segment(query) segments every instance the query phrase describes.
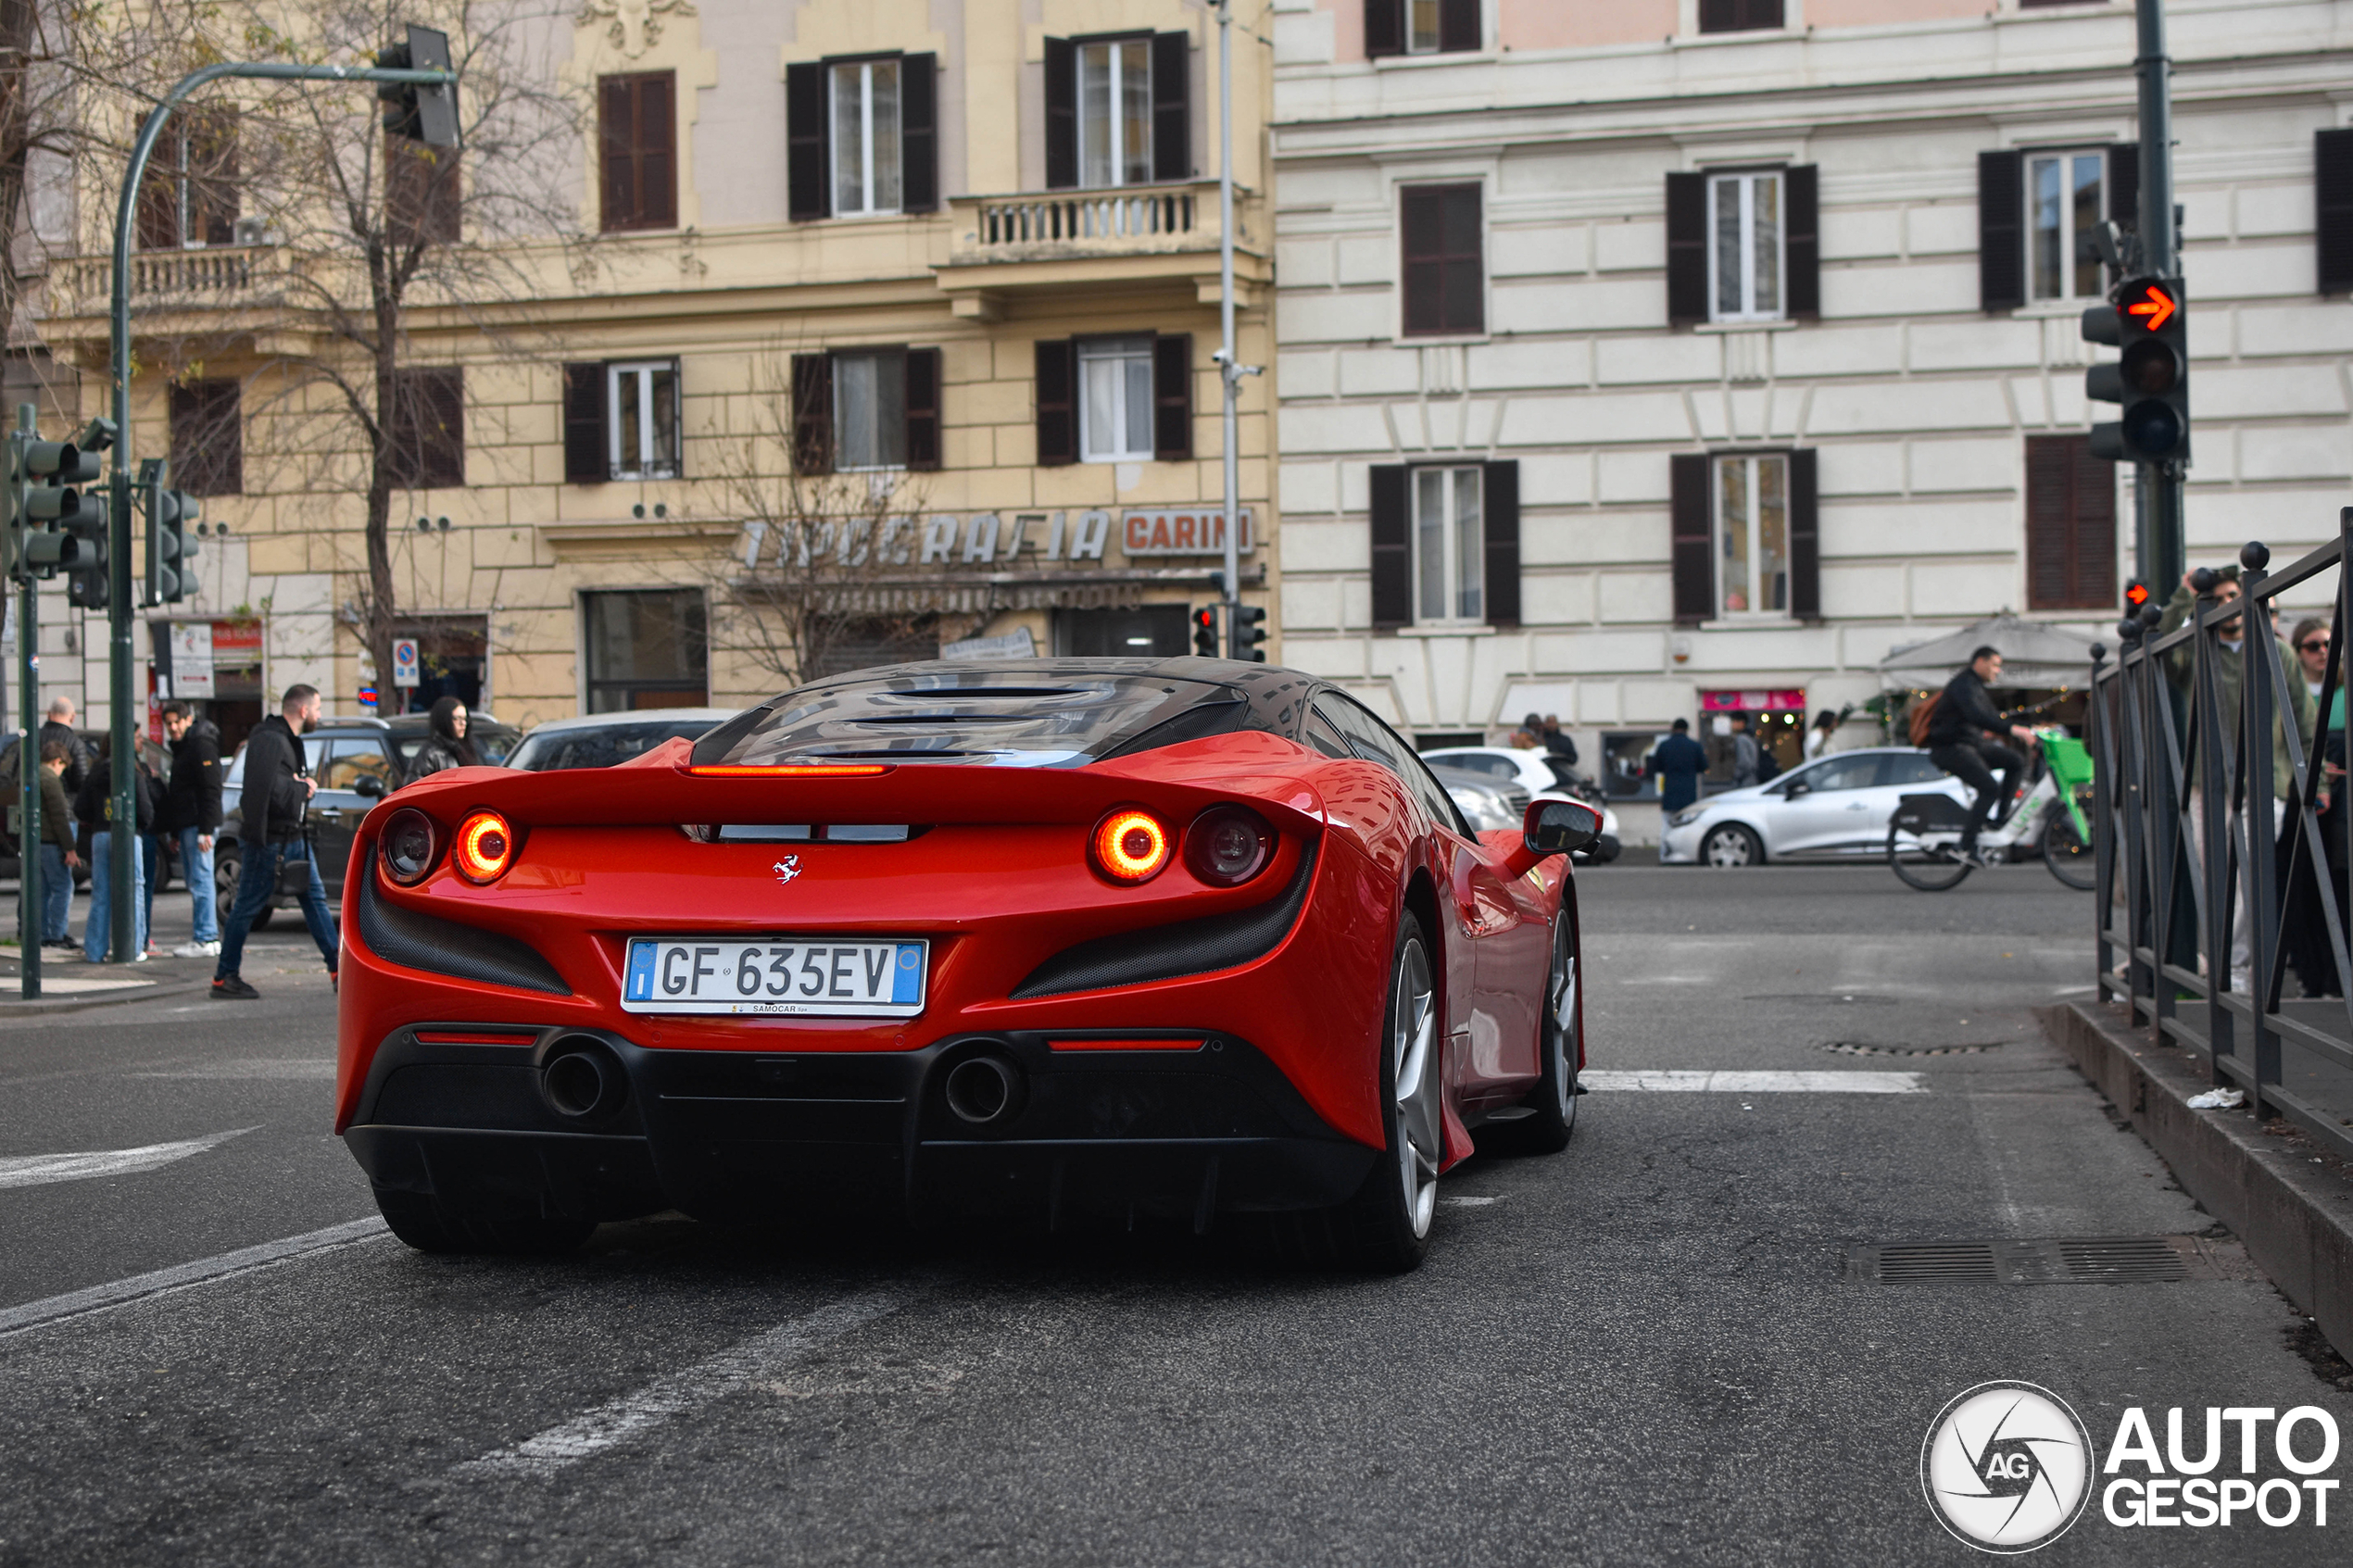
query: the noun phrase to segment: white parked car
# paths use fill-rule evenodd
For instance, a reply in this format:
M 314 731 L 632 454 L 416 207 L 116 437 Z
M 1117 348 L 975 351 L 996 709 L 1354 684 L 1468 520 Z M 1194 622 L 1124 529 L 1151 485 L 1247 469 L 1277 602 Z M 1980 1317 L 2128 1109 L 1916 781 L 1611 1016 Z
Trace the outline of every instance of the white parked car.
M 1578 799 L 1603 812 L 1603 833 L 1591 852 L 1580 852 L 1579 858 L 1605 863 L 1616 859 L 1621 842 L 1619 822 L 1597 784 L 1543 749 L 1487 746 L 1441 747 L 1419 754 L 1430 766 L 1479 776 L 1498 790 L 1523 792 L 1524 801 L 1543 798 Z
M 603 713 L 549 721 L 535 726 L 505 761 L 509 767 L 531 771 L 608 767 L 627 761 L 673 738 L 694 739 L 736 715 L 739 709 L 711 708 L 648 709 Z
M 1967 785 L 1936 767 L 1923 749 L 1883 747 L 1837 752 L 1795 768 L 1768 783 L 1708 796 L 1667 818 L 1661 835 L 1660 860 L 1671 864 L 1697 863 L 1727 868 L 1758 865 L 1769 859 L 1856 858 L 1885 854 L 1891 818 L 1906 794 L 1944 793 L 1966 806 L 1973 797 Z

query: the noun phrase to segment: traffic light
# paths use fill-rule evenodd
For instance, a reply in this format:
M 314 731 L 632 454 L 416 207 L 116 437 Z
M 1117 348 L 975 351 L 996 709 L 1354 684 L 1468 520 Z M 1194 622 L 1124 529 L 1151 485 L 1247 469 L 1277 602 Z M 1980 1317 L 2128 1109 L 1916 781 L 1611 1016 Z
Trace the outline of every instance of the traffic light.
M 149 607 L 179 602 L 191 591 L 196 543 L 190 531 L 201 512 L 196 497 L 167 487 L 168 465 L 164 459 L 146 459 L 141 466 L 137 494 L 145 526 L 145 574 L 142 603 Z
M 2090 435 L 2093 455 L 2120 461 L 2187 463 L 2190 452 L 2185 305 L 2180 278 L 2133 277 L 2119 286 L 2112 304 L 2085 309 L 2082 333 L 2087 341 L 2120 346 L 2118 362 L 2092 366 L 2086 372 L 2086 395 L 2093 399 L 2120 404 L 2119 420 L 2095 424 Z
M 456 147 L 459 142 L 455 85 L 426 86 L 380 82 L 376 93 L 383 105 L 383 126 L 388 133 L 438 147 Z M 388 46 L 377 52 L 374 62 L 380 69 L 451 69 L 447 32 L 409 23 L 406 44 Z
M 1242 661 L 1265 662 L 1265 655 L 1261 646 L 1267 640 L 1264 623 L 1266 612 L 1263 608 L 1245 604 L 1235 607 L 1235 646 L 1232 657 Z
M 68 600 L 70 605 L 83 608 L 107 608 L 110 598 L 108 570 L 110 532 L 105 498 L 100 494 L 87 493 L 79 495 L 75 510 L 60 520 L 61 532 L 72 544 L 60 561 L 68 570 Z
M 2128 581 L 2123 591 L 2123 602 L 2125 612 L 2129 615 L 2136 613 L 2151 600 L 2151 591 L 2146 583 L 2137 579 Z
M 1195 653 L 1202 657 L 1215 658 L 1219 655 L 1216 605 L 1212 604 L 1201 607 L 1192 612 L 1193 646 Z

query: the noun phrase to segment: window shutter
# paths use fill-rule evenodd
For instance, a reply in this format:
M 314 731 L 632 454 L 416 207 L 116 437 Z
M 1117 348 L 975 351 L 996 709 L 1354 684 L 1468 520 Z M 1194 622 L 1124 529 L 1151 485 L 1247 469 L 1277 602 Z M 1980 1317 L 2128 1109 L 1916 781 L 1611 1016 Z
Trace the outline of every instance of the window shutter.
M 463 394 L 462 369 L 454 367 L 432 367 L 397 370 L 391 384 L 392 408 L 379 411 L 387 442 L 387 464 L 394 484 L 411 489 L 458 488 L 464 486 Z
M 2318 260 L 2318 292 L 2326 295 L 2353 290 L 2353 130 L 2325 130 L 2316 132 L 2315 150 L 2316 234 Z
M 1517 626 L 1521 621 L 1520 536 L 1518 473 L 1516 461 L 1496 461 L 1484 464 L 1482 508 L 1484 538 L 1484 601 L 1486 623 L 1501 627 Z
M 238 121 L 234 111 L 215 109 L 193 114 L 185 132 L 187 152 L 189 237 L 209 246 L 227 246 L 233 243 L 234 222 L 240 212 Z
M 908 351 L 904 367 L 906 467 L 912 470 L 936 470 L 941 467 L 941 351 L 937 348 L 918 348 Z
M 1477 51 L 1482 45 L 1480 0 L 1441 0 L 1439 46 L 1441 51 Z
M 1049 189 L 1073 188 L 1078 184 L 1078 143 L 1076 49 L 1068 39 L 1049 37 L 1044 40 L 1044 76 L 1046 182 Z
M 1413 621 L 1408 547 L 1409 535 L 1407 469 L 1403 465 L 1373 465 L 1369 471 L 1371 614 L 1375 632 L 1392 630 Z
M 601 228 L 607 232 L 674 227 L 676 222 L 673 75 L 668 71 L 603 77 L 599 82 Z
M 799 222 L 824 218 L 830 214 L 827 94 L 825 66 L 812 62 L 786 66 L 787 111 L 786 115 L 788 218 Z
M 831 358 L 824 353 L 793 355 L 791 364 L 793 396 L 793 465 L 795 473 L 805 475 L 831 473 L 834 457 Z
M 1183 182 L 1192 177 L 1189 103 L 1190 35 L 1182 31 L 1154 34 L 1151 51 L 1151 82 L 1153 129 L 1153 178 L 1159 182 Z
M 1989 314 L 2017 309 L 2025 303 L 2023 155 L 2011 149 L 1980 153 L 1978 186 L 1980 241 L 1981 307 Z
M 637 149 L 642 227 L 669 228 L 676 226 L 674 79 L 669 71 L 641 76 L 638 84 Z
M 1076 462 L 1077 455 L 1075 345 L 1072 339 L 1038 340 L 1035 345 L 1035 373 L 1037 461 L 1039 466 L 1061 466 Z
M 1153 354 L 1155 459 L 1162 461 L 1187 461 L 1193 457 L 1192 415 L 1191 338 L 1189 334 L 1164 334 L 1155 337 Z
M 607 371 L 602 362 L 580 362 L 564 364 L 562 414 L 565 483 L 600 483 L 610 479 L 610 450 L 607 422 Z
M 1818 320 L 1820 314 L 1819 295 L 1818 194 L 1818 166 L 1791 166 L 1784 170 L 1785 222 L 1784 245 L 1787 279 L 1786 304 L 1790 317 L 1800 320 Z
M 1403 26 L 1405 0 L 1365 0 L 1364 28 L 1365 52 L 1368 58 L 1402 55 L 1406 52 Z
M 182 128 L 169 125 L 154 145 L 148 166 L 143 173 L 137 200 L 136 236 L 140 249 L 177 249 L 181 245 L 179 164 Z
M 1818 493 L 1818 453 L 1813 449 L 1796 449 L 1788 454 L 1788 490 L 1790 545 L 1789 613 L 1800 621 L 1821 620 Z
M 607 231 L 635 227 L 635 176 L 634 97 L 630 77 L 608 76 L 599 82 L 600 203 L 600 229 Z
M 1706 176 L 1699 173 L 1667 173 L 1666 182 L 1667 317 L 1671 327 L 1705 322 L 1708 318 L 1706 248 Z
M 912 213 L 935 210 L 938 204 L 937 137 L 937 56 L 932 53 L 921 53 L 903 56 L 900 68 L 901 173 L 901 210 Z
M 2091 454 L 2088 438 L 2079 435 L 2028 437 L 2026 459 L 2027 601 L 2031 609 L 2103 608 L 2114 603 L 2116 559 L 2115 474 L 2112 464 Z
M 1670 457 L 1671 497 L 1671 556 L 1673 608 L 1677 624 L 1697 624 L 1713 617 L 1715 598 L 1713 533 L 1710 524 L 1709 456 L 1704 454 L 1675 454 Z

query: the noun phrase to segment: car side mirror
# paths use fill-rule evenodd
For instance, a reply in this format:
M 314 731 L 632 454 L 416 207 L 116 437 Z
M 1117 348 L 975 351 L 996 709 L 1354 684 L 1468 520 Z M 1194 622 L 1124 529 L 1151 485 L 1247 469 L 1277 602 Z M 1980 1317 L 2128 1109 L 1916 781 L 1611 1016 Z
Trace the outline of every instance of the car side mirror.
M 1545 858 L 1587 848 L 1600 837 L 1604 820 L 1599 810 L 1580 801 L 1550 799 L 1532 802 L 1526 811 L 1522 846 L 1509 858 L 1508 868 L 1514 875 L 1523 874 Z
M 356 779 L 352 785 L 353 792 L 365 797 L 380 797 L 384 794 L 384 782 L 373 775 L 362 774 Z
M 1811 784 L 1804 780 L 1792 782 L 1784 786 L 1782 793 L 1788 797 L 1793 798 L 1813 792 Z

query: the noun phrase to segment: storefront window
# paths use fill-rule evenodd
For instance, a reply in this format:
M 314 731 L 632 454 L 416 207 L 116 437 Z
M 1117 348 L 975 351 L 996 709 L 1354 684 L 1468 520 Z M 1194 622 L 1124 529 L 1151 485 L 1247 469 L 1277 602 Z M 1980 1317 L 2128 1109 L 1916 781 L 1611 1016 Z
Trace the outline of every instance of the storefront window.
M 587 710 L 594 713 L 706 705 L 708 648 L 705 604 L 699 590 L 586 593 L 581 598 L 587 671 Z
M 1744 720 L 1747 733 L 1757 741 L 1761 753 L 1769 753 L 1773 764 L 1762 771 L 1775 774 L 1801 763 L 1806 710 L 1804 689 L 1750 689 L 1702 692 L 1701 740 L 1709 759 L 1705 780 L 1718 788 L 1733 785 L 1739 749 L 1737 736 Z

